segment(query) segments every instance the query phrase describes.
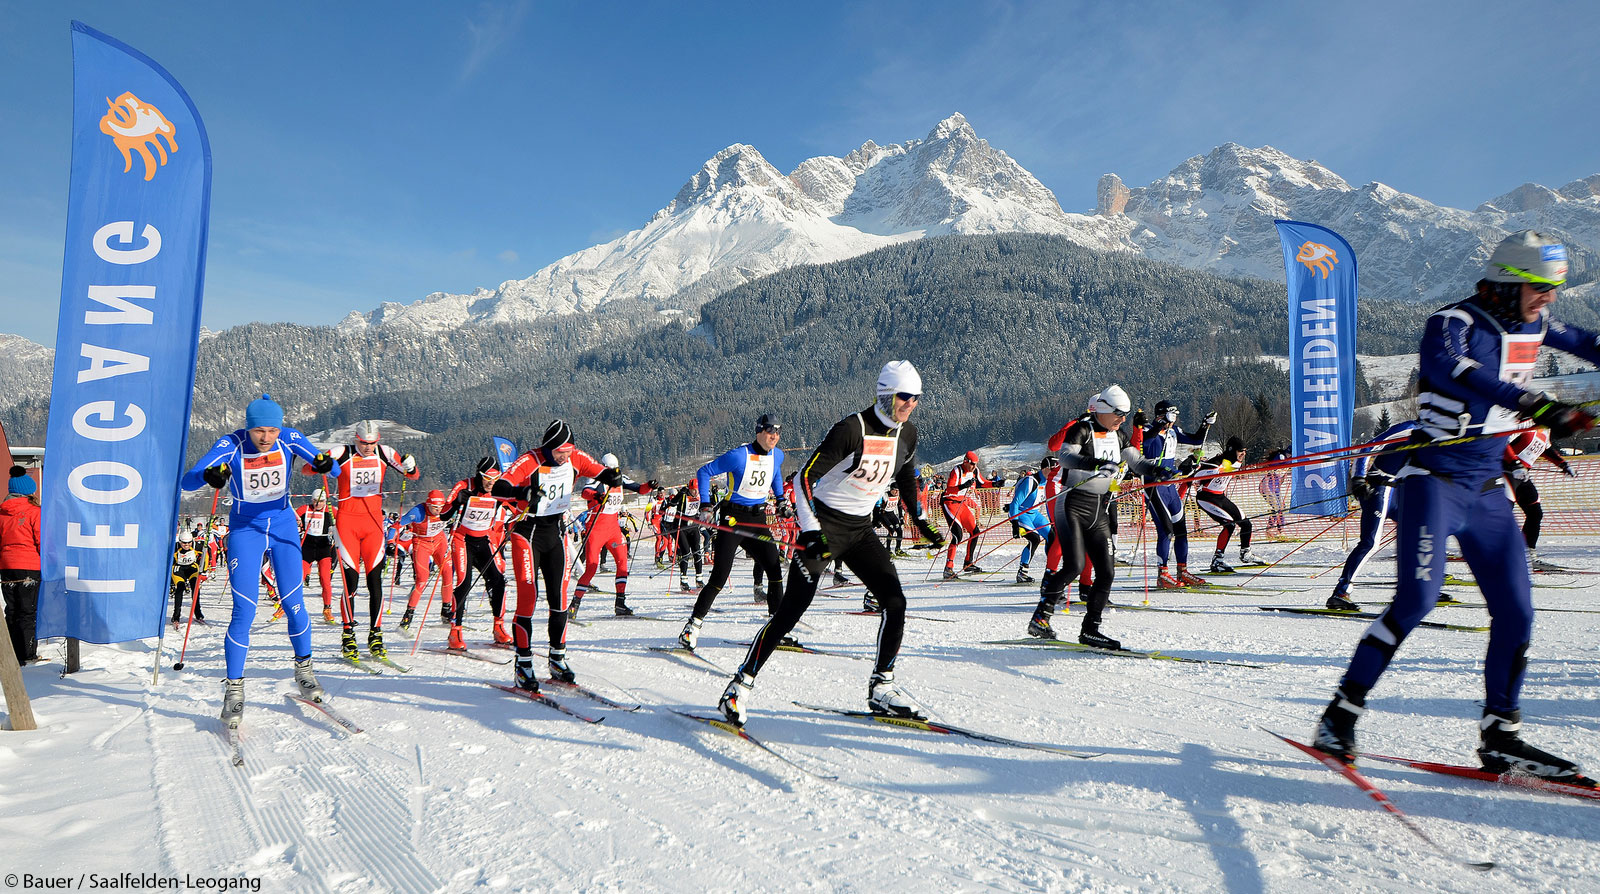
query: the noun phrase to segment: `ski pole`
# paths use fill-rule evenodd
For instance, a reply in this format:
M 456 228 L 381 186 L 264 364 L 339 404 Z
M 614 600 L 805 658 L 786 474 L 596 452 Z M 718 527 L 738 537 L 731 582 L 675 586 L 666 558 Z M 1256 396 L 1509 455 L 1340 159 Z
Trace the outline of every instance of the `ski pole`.
M 413 644 L 410 655 L 414 656 L 419 646 L 423 631 L 428 621 L 428 617 L 434 597 L 440 590 L 445 577 L 443 569 L 439 569 L 439 576 L 432 587 L 430 587 L 428 599 L 423 612 Z
M 173 670 L 182 670 L 185 664 L 186 648 L 193 622 L 195 608 L 199 599 L 200 579 L 210 567 L 210 562 L 202 560 L 206 568 L 197 575 L 191 602 L 188 621 L 185 628 L 185 636 L 178 661 L 173 664 Z M 214 493 L 206 528 L 206 535 L 209 540 L 214 522 L 217 504 L 222 491 L 218 488 Z M 159 661 L 152 682 L 154 683 L 159 673 Z M 165 609 L 163 605 L 163 614 Z
M 1247 586 L 1260 576 L 1273 568 L 1301 549 L 1318 539 L 1349 518 L 1349 512 L 1344 515 L 1337 517 L 1333 522 L 1317 534 L 1296 546 L 1283 556 L 1259 571 L 1241 586 Z
M 1309 576 L 1309 579 L 1317 579 L 1336 569 L 1341 569 L 1345 563 L 1345 560 L 1340 560 L 1328 568 Z M 1397 531 L 1385 537 L 1382 541 L 1373 548 L 1373 552 L 1379 551 L 1391 544 L 1397 539 L 1398 531 Z

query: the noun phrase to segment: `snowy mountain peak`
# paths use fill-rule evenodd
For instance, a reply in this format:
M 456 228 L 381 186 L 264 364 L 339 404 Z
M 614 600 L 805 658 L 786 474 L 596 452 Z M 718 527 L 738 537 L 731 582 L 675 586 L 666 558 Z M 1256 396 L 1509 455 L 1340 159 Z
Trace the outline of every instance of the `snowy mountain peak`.
M 720 194 L 733 190 L 749 189 L 769 196 L 790 209 L 803 209 L 807 203 L 803 194 L 753 147 L 745 144 L 734 144 L 714 155 L 684 185 L 673 200 L 654 217 L 679 213 L 695 204 L 713 201 Z
M 973 140 L 977 139 L 976 134 L 965 117 L 957 112 L 939 122 L 928 134 L 927 140 L 931 141 L 956 137 L 963 137 Z

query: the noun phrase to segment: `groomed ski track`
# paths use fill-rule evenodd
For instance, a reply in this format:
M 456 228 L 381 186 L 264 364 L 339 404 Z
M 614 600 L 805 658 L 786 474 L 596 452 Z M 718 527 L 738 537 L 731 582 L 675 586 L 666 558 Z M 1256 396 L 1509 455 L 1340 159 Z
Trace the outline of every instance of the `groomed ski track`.
M 957 623 L 909 622 L 898 677 L 942 721 L 995 735 L 1101 753 L 1091 761 L 855 723 L 793 706 L 792 700 L 862 708 L 867 663 L 820 655 L 777 653 L 754 689 L 749 731 L 788 758 L 838 782 L 813 778 L 730 736 L 672 715 L 668 707 L 710 715 L 723 682 L 703 669 L 646 650 L 676 638 L 670 625 L 599 624 L 570 632 L 569 657 L 583 684 L 642 710 L 618 711 L 551 688 L 552 697 L 607 719 L 593 726 L 482 685 L 510 681 L 511 668 L 418 651 L 396 634 L 390 649 L 413 673 L 369 675 L 335 661 L 338 628 L 314 627 L 318 674 L 337 707 L 366 730 L 352 737 L 282 697 L 292 675 L 282 623 L 255 633 L 247 675 L 243 769 L 231 767 L 217 729 L 225 607 L 217 579 L 203 593 L 214 627 L 194 631 L 181 673 L 170 632 L 159 685 L 149 688 L 149 649 L 84 645 L 84 671 L 62 681 L 58 644 L 41 649 L 50 662 L 24 669 L 40 730 L 0 737 L 0 831 L 32 869 L 260 877 L 263 890 L 348 892 L 497 890 L 1412 891 L 1584 890 L 1600 875 L 1600 817 L 1590 803 L 1370 762 L 1361 768 L 1439 842 L 1501 864 L 1486 876 L 1463 871 L 1402 834 L 1353 787 L 1260 734 L 1261 723 L 1306 737 L 1362 631 L 1355 623 L 1259 611 L 1258 604 L 1320 605 L 1332 583 L 1309 568 L 1284 569 L 1241 592 L 1150 592 L 1151 604 L 1198 610 L 1196 615 L 1111 610 L 1105 628 L 1130 648 L 1271 665 L 1263 669 L 1110 660 L 1098 655 L 980 644 L 1023 635 L 1033 590 L 979 582 L 923 583 L 927 559 L 899 561 L 913 612 Z M 1403 647 L 1360 728 L 1364 748 L 1426 760 L 1471 762 L 1484 637 L 1418 629 Z M 1539 613 L 1525 691 L 1525 736 L 1599 771 L 1600 615 Z M 752 637 L 766 612 L 749 601 L 749 563 L 742 558 L 702 633 L 701 652 L 726 668 L 738 665 L 744 650 L 717 641 Z M 819 599 L 803 643 L 869 656 L 879 619 L 831 614 Z M 685 618 L 692 599 L 636 572 L 628 601 L 649 614 Z M 1572 567 L 1600 568 L 1583 540 L 1547 537 L 1540 551 Z M 1600 592 L 1597 588 L 1536 593 L 1540 605 L 1587 607 Z M 1140 568 L 1122 568 L 1114 601 L 1140 602 Z M 488 633 L 482 593 L 469 606 L 469 637 Z M 1081 608 L 1055 617 L 1062 638 L 1074 637 Z M 1295 555 L 1335 562 L 1343 551 L 1314 545 Z M 1482 609 L 1450 608 L 1449 620 L 1483 624 Z M 1387 551 L 1368 565 L 1371 578 L 1393 577 Z M 1384 589 L 1356 584 L 1358 600 L 1379 603 Z M 422 643 L 442 646 L 444 630 L 430 622 Z M 1289 547 L 1263 541 L 1256 549 L 1276 556 Z

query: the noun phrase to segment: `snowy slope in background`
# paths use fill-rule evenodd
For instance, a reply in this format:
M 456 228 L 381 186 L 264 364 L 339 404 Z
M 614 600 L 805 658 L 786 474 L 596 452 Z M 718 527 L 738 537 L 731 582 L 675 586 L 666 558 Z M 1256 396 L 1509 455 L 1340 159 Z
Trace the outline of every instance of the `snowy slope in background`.
M 1314 543 L 1243 592 L 1149 592 L 1151 603 L 1196 614 L 1110 610 L 1105 629 L 1135 648 L 1266 665 L 1261 669 L 1148 661 L 983 643 L 1021 636 L 1037 591 L 1000 584 L 923 581 L 927 559 L 900 560 L 911 612 L 898 678 L 944 722 L 1099 754 L 1087 760 L 860 723 L 795 707 L 792 701 L 861 709 L 878 620 L 848 615 L 862 590 L 825 591 L 806 615 L 805 641 L 862 658 L 777 654 L 755 688 L 749 732 L 833 783 L 813 777 L 668 709 L 709 713 L 727 677 L 645 649 L 672 640 L 690 601 L 667 575 L 633 577 L 629 602 L 668 623 L 590 615 L 571 633 L 570 662 L 587 684 L 645 707 L 633 714 L 562 696 L 572 708 L 606 716 L 593 726 L 488 687 L 510 681 L 510 667 L 418 652 L 392 630 L 389 648 L 413 673 L 369 676 L 333 661 L 339 628 L 315 623 L 319 675 L 340 708 L 367 729 L 352 740 L 282 698 L 292 675 L 283 625 L 256 632 L 248 666 L 244 768 L 229 767 L 216 729 L 222 671 L 221 627 L 194 627 L 183 673 L 169 670 L 182 634 L 168 633 L 160 684 L 149 686 L 153 655 L 139 647 L 83 646 L 83 672 L 62 679 L 59 644 L 41 648 L 48 663 L 24 669 L 40 729 L 0 734 L 0 824 L 15 873 L 141 873 L 250 876 L 269 892 L 668 891 L 1250 892 L 1591 890 L 1600 866 L 1595 804 L 1368 762 L 1366 773 L 1445 848 L 1501 867 L 1479 874 L 1439 857 L 1351 786 L 1257 728 L 1307 736 L 1365 623 L 1258 611 L 1256 604 L 1319 605 L 1331 584 L 1308 576 L 1343 559 L 1341 545 Z M 1362 745 L 1373 751 L 1457 763 L 1473 759 L 1485 635 L 1421 628 L 1403 645 L 1361 725 Z M 1539 589 L 1539 612 L 1527 671 L 1525 736 L 1593 768 L 1600 764 L 1594 703 L 1595 577 L 1570 577 L 1575 589 Z M 742 557 L 701 638 L 705 655 L 726 668 L 766 617 L 750 600 L 748 560 Z M 1546 536 L 1541 556 L 1594 569 L 1585 539 Z M 1378 603 L 1394 567 L 1382 550 L 1355 596 Z M 205 613 L 217 623 L 228 618 L 221 575 L 205 585 Z M 1120 569 L 1113 599 L 1138 604 L 1141 569 Z M 1484 624 L 1482 608 L 1439 608 L 1429 620 Z M 469 642 L 488 639 L 488 615 L 475 598 L 468 617 Z M 1260 542 L 1254 548 L 1275 558 L 1296 544 Z M 1078 608 L 1056 617 L 1057 629 L 1072 633 Z M 440 645 L 444 631 L 430 622 L 423 645 Z M 993 557 L 1014 565 L 1015 540 Z

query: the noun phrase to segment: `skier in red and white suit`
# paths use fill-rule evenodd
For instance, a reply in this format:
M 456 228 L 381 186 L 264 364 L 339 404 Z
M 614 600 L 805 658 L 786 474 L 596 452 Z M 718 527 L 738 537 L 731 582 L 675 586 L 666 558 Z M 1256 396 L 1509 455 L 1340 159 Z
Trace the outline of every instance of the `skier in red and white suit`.
M 450 586 L 452 580 L 451 533 L 449 523 L 442 515 L 447 505 L 446 495 L 440 490 L 431 490 L 423 503 L 413 507 L 400 517 L 401 536 L 409 533 L 414 582 L 399 626 L 408 630 L 421 596 L 432 580 L 434 571 L 429 562 L 437 567 L 442 587 Z
M 977 487 L 990 486 L 998 487 L 1004 483 L 1003 476 L 997 476 L 992 480 L 985 479 L 978 466 L 978 453 L 968 450 L 962 463 L 953 468 L 947 480 L 941 503 L 950 531 L 950 537 L 945 574 L 946 579 L 955 578 L 954 562 L 959 543 L 964 539 L 968 540 L 963 572 L 981 573 L 974 560 L 977 541 L 975 535 L 980 506 L 975 491 Z
M 655 482 L 635 483 L 624 478 L 619 486 L 605 486 L 594 480 L 584 487 L 582 494 L 588 506 L 587 530 L 584 535 L 583 560 L 585 568 L 577 583 L 571 605 L 571 611 L 575 614 L 599 567 L 603 551 L 610 551 L 615 563 L 615 615 L 621 617 L 631 616 L 635 613 L 624 603 L 628 573 L 628 555 L 619 517 L 623 510 L 624 490 L 647 495 L 654 490 Z M 619 461 L 615 455 L 607 452 L 600 460 L 606 469 L 619 470 Z
M 458 521 L 451 541 L 454 588 L 444 598 L 443 621 L 451 626 L 448 643 L 450 649 L 465 649 L 462 627 L 466 597 L 472 588 L 472 574 L 475 569 L 483 578 L 493 618 L 493 635 L 495 643 L 508 644 L 513 640 L 503 624 L 505 580 L 501 551 L 505 538 L 505 527 L 511 513 L 508 505 L 491 494 L 493 486 L 500 478 L 500 470 L 492 458 L 483 456 L 473 477 L 459 481 L 450 492 L 442 519 Z
M 420 476 L 415 459 L 379 443 L 380 433 L 376 421 L 365 420 L 356 424 L 356 440 L 354 445 L 336 445 L 326 451 L 347 470 L 339 479 L 339 494 L 335 512 L 336 522 L 335 539 L 344 573 L 345 591 L 341 603 L 342 634 L 341 651 L 345 658 L 356 658 L 354 594 L 358 586 L 359 571 L 365 567 L 369 602 L 368 651 L 377 658 L 386 657 L 381 628 L 385 544 L 382 499 L 383 481 L 386 468 L 392 468 L 413 481 Z
M 520 513 L 511 530 L 512 558 L 518 598 L 513 622 L 516 653 L 514 682 L 518 688 L 537 693 L 539 683 L 534 671 L 531 642 L 532 618 L 538 595 L 537 575 L 543 576 L 549 613 L 547 667 L 553 681 L 572 683 L 576 678 L 566 659 L 566 632 L 568 617 L 567 575 L 570 561 L 564 520 L 578 477 L 596 478 L 602 485 L 615 486 L 623 481 L 620 472 L 606 468 L 589 454 L 575 448 L 571 428 L 558 418 L 547 427 L 538 446 L 518 457 L 494 485 L 494 496 L 515 501 Z
M 1502 457 L 1503 479 L 1509 496 L 1524 510 L 1524 522 L 1522 528 L 1530 569 L 1535 572 L 1559 571 L 1559 567 L 1539 558 L 1536 551 L 1541 531 L 1543 514 L 1539 493 L 1531 474 L 1532 465 L 1542 457 L 1570 477 L 1577 477 L 1577 473 L 1551 442 L 1549 428 L 1537 427 L 1532 431 L 1519 434 L 1509 438 Z

